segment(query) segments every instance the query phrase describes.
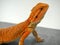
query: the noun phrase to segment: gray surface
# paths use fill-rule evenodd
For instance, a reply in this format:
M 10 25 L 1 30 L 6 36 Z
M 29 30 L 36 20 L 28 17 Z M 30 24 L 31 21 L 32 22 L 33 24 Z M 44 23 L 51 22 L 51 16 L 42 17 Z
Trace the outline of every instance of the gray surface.
M 35 41 L 35 39 L 31 33 L 25 40 L 24 44 L 27 45 L 60 45 L 60 30 L 52 29 L 45 28 L 39 27 L 37 27 L 36 30 L 38 32 L 39 36 L 41 36 L 44 40 L 44 42 L 38 43 Z M 14 24 L 4 22 L 0 22 L 0 28 L 11 26 L 16 24 Z M 18 41 L 19 39 L 16 40 L 16 41 L 8 43 L 8 45 L 18 45 Z

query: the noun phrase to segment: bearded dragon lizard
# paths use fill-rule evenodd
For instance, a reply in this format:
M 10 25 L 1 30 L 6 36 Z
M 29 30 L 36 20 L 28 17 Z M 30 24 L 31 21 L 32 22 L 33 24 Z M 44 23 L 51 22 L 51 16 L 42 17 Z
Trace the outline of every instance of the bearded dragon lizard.
M 12 26 L 5 28 L 0 28 L 0 44 L 5 43 L 7 43 L 13 41 L 18 38 L 20 38 L 19 43 L 18 45 L 24 45 L 24 41 L 27 36 L 31 33 L 33 34 L 36 39 L 37 42 L 39 42 L 43 41 L 41 37 L 39 37 L 35 29 L 37 25 L 42 19 L 44 16 L 44 15 L 46 12 L 49 6 L 48 4 L 42 3 L 38 3 L 36 6 L 35 5 L 31 11 L 31 13 L 28 19 L 23 22 L 20 23 L 13 26 Z

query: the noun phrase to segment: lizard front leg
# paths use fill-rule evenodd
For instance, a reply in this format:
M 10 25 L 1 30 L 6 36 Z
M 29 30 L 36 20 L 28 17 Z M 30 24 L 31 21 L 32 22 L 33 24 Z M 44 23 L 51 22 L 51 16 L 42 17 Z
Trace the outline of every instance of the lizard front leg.
M 35 29 L 36 28 L 36 24 L 33 22 L 31 22 L 29 26 L 27 27 L 32 28 L 32 33 L 36 39 L 37 42 L 42 42 L 44 40 L 40 37 L 39 37 Z
M 32 28 L 27 28 L 26 27 L 25 32 L 22 36 L 19 41 L 19 45 L 24 45 L 24 41 L 27 36 L 32 32 Z
M 32 33 L 36 39 L 37 42 L 43 42 L 43 39 L 40 37 L 38 35 L 35 29 L 34 31 L 33 29 Z

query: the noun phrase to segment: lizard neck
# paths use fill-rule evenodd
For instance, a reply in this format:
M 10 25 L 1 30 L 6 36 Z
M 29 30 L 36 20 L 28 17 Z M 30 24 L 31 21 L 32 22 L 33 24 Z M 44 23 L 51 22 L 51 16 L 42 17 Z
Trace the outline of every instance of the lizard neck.
M 18 24 L 17 26 L 21 29 L 21 28 L 24 29 L 30 24 L 30 22 L 28 18 L 27 20 L 26 20 L 23 22 Z
M 28 18 L 25 22 L 24 20 L 24 27 L 26 25 L 27 27 L 30 23 L 30 20 Z

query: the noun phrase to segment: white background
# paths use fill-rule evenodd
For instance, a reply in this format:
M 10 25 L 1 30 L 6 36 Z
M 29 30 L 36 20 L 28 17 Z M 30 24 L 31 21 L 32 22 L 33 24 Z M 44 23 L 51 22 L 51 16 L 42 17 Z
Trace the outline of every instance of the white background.
M 37 3 L 41 2 L 49 4 L 49 8 L 46 14 L 45 15 L 44 19 L 41 21 L 42 22 L 38 24 L 38 26 L 43 27 L 49 28 L 60 29 L 60 0 L 0 0 L 0 21 L 5 22 L 15 23 L 19 23 L 25 20 L 29 17 L 31 10 Z

